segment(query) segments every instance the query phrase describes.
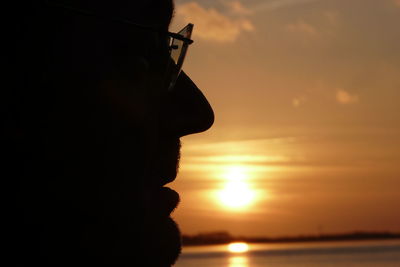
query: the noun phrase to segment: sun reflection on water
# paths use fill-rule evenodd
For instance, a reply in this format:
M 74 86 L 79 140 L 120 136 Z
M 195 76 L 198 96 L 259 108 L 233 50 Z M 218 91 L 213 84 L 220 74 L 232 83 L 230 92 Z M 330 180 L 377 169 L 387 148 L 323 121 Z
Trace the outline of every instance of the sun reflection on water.
M 228 267 L 248 267 L 249 265 L 248 258 L 245 256 L 233 256 L 229 258 L 229 263 Z
M 229 262 L 228 267 L 248 267 L 249 265 L 248 259 L 246 255 L 246 252 L 248 252 L 249 248 L 248 244 L 244 242 L 233 242 L 235 243 L 230 243 L 227 248 L 230 253 L 232 253 L 232 257 L 229 257 Z
M 241 242 L 236 242 L 234 243 L 230 243 L 228 246 L 228 251 L 232 253 L 243 253 L 248 251 L 249 249 L 249 247 L 247 243 Z

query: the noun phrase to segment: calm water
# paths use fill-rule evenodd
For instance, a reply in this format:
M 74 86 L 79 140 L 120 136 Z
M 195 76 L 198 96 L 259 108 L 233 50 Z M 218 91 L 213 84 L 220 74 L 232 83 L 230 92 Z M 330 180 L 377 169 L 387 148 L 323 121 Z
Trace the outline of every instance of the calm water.
M 400 267 L 400 240 L 392 240 L 388 241 L 375 241 L 341 242 L 306 243 L 284 244 L 248 244 L 249 248 L 247 252 L 239 253 L 229 252 L 227 245 L 192 247 L 185 247 L 181 256 L 175 266 L 178 267 L 252 267 L 271 266 L 275 267 L 298 266 L 302 267 L 329 266 L 333 266 L 337 267 L 342 266 L 350 267 L 361 266 L 371 266 Z

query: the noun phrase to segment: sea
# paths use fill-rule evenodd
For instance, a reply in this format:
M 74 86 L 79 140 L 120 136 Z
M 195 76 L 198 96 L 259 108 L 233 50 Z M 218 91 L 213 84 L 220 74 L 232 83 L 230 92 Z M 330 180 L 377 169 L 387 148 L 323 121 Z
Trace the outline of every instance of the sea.
M 183 248 L 182 254 L 174 266 L 179 267 L 285 267 L 289 266 L 310 267 L 324 266 L 347 267 L 371 266 L 400 267 L 400 240 L 382 240 L 380 241 L 356 241 L 334 242 L 321 242 L 266 244 L 250 244 L 243 243 L 238 245 L 239 249 L 231 249 L 232 245 L 187 246 Z

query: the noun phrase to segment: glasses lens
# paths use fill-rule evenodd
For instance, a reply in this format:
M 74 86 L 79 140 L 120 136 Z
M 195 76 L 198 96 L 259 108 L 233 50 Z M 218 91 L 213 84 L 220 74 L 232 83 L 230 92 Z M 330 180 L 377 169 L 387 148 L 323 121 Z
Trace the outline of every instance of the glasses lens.
M 174 39 L 172 40 L 171 51 L 171 57 L 175 64 L 178 65 L 179 61 L 180 58 L 183 50 L 184 42 L 180 40 L 176 39 Z
M 170 89 L 172 89 L 175 84 L 176 81 L 182 68 L 182 67 L 186 54 L 189 44 L 186 42 L 182 40 L 173 38 L 171 44 L 171 60 L 172 58 L 174 64 L 172 73 L 171 78 L 171 82 L 169 88 Z M 185 38 L 190 39 L 191 37 L 192 32 L 193 28 L 193 24 L 189 24 L 184 28 L 178 32 L 178 34 Z
M 172 43 L 171 57 L 174 61 L 177 66 L 178 64 L 178 67 L 182 67 L 183 61 L 187 51 L 188 45 L 185 41 L 173 38 Z M 187 39 L 190 39 L 191 37 L 192 32 L 193 28 L 193 24 L 189 24 L 184 28 L 178 32 L 179 35 Z

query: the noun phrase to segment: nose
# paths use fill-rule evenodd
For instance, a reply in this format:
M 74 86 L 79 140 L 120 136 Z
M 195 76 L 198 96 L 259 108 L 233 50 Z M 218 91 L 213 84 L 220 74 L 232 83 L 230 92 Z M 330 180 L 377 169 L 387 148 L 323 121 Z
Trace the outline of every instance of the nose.
M 162 115 L 168 117 L 163 120 L 167 125 L 165 126 L 171 134 L 181 137 L 183 136 L 201 132 L 208 130 L 214 124 L 214 113 L 209 103 L 204 95 L 191 79 L 182 71 L 180 74 L 175 86 L 168 96 Z

